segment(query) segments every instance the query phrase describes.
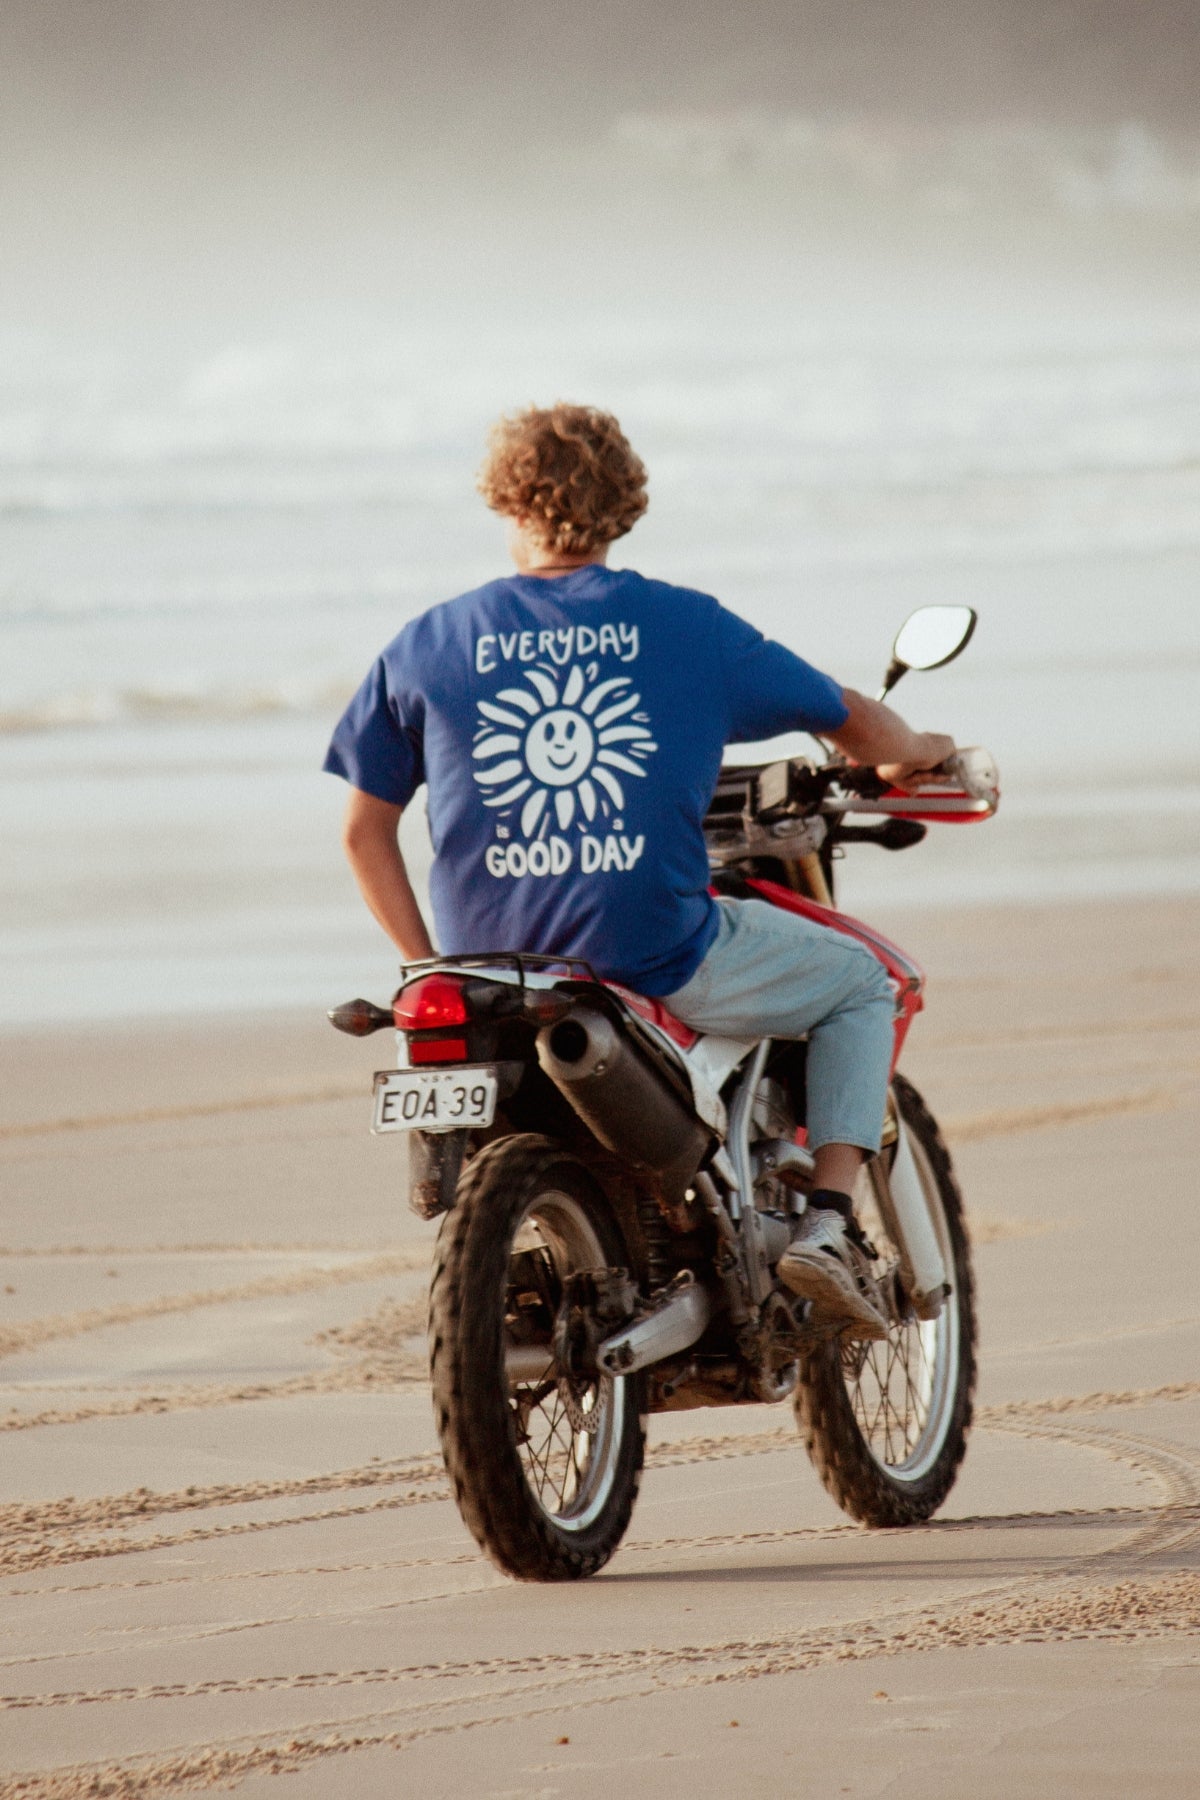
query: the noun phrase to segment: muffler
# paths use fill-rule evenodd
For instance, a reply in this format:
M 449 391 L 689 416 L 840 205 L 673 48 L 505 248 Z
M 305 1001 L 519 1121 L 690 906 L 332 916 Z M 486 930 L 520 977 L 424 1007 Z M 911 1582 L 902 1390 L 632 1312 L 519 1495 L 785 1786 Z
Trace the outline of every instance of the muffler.
M 581 1005 L 562 1021 L 545 1028 L 536 1039 L 540 1066 L 602 1145 L 636 1168 L 654 1173 L 664 1201 L 679 1200 L 695 1175 L 711 1141 L 711 1133 L 634 1043 L 600 1012 Z

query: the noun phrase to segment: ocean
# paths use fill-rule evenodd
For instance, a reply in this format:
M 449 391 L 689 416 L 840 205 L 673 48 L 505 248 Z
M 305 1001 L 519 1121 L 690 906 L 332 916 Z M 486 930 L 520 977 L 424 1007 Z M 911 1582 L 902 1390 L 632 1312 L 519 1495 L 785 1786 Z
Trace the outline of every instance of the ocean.
M 850 685 L 877 686 L 895 629 L 913 606 L 943 599 L 977 606 L 980 628 L 960 664 L 904 682 L 895 701 L 912 721 L 991 748 L 1005 783 L 1001 814 L 986 825 L 943 829 L 902 857 L 864 848 L 845 860 L 842 901 L 856 911 L 1200 890 L 1200 332 L 893 336 L 768 331 L 757 342 L 682 320 L 644 325 L 600 319 L 566 337 L 474 339 L 432 327 L 357 340 L 257 341 L 145 352 L 69 348 L 33 334 L 0 345 L 0 1020 L 6 1026 L 183 1011 L 329 1005 L 358 991 L 386 999 L 396 959 L 360 905 L 338 847 L 339 784 L 319 771 L 328 732 L 373 655 L 415 613 L 504 570 L 503 533 L 471 486 L 489 419 L 532 398 L 585 398 L 615 410 L 651 469 L 651 510 L 612 561 L 707 590 Z M 418 877 L 429 861 L 418 807 L 404 829 Z

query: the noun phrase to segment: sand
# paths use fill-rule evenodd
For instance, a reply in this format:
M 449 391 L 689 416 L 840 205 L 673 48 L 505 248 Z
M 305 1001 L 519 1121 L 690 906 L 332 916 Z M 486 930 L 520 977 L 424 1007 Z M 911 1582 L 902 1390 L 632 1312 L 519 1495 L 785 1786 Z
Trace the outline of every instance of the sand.
M 948 1129 L 974 1226 L 982 1328 L 979 1416 L 960 1481 L 936 1520 L 906 1532 L 864 1532 L 839 1515 L 807 1464 L 787 1407 L 697 1411 L 653 1420 L 647 1475 L 627 1543 L 601 1576 L 580 1588 L 512 1585 L 479 1556 L 448 1497 L 423 1379 L 423 1291 L 433 1232 L 405 1209 L 402 1147 L 367 1135 L 369 1079 L 389 1040 L 352 1044 L 310 1013 L 44 1031 L 1 1038 L 0 1587 L 0 1794 L 138 1796 L 232 1788 L 241 1795 L 604 1796 L 626 1789 L 656 1795 L 1191 1796 L 1200 1746 L 1200 1355 L 1194 1122 L 1200 1086 L 1200 901 L 1181 900 L 875 917 L 928 964 L 931 1007 L 916 1029 L 906 1067 Z

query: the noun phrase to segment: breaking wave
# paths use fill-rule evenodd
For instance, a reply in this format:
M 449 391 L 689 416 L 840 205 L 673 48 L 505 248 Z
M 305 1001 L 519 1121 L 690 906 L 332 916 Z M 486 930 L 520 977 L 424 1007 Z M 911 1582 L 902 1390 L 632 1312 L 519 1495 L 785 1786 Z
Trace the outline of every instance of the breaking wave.
M 740 111 L 658 111 L 623 114 L 612 127 L 611 140 L 634 161 L 694 179 L 731 174 L 780 179 L 816 197 L 824 190 L 839 197 L 907 199 L 940 214 L 1045 209 L 1070 216 L 1180 217 L 1200 212 L 1200 141 L 1195 136 L 1158 131 L 1138 119 L 1091 129 L 1016 120 L 950 125 L 869 114 L 814 115 L 751 109 Z
M 218 687 L 208 690 L 135 688 L 95 688 L 65 692 L 0 713 L 0 735 L 15 735 L 68 729 L 159 722 L 212 722 L 263 719 L 275 716 L 336 715 L 349 699 L 354 683 L 334 681 L 305 683 L 297 680 L 272 686 Z

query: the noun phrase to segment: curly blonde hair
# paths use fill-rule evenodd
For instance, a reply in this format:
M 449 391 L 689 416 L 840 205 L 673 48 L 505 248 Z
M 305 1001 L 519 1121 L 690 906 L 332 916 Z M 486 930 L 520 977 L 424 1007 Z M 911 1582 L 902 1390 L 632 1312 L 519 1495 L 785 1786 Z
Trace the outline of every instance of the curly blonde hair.
M 598 409 L 561 403 L 548 408 L 530 407 L 515 416 L 500 418 L 489 435 L 489 450 L 476 484 L 487 505 L 499 514 L 525 519 L 546 548 L 573 555 L 588 554 L 627 533 L 647 509 L 646 471 L 612 415 Z

